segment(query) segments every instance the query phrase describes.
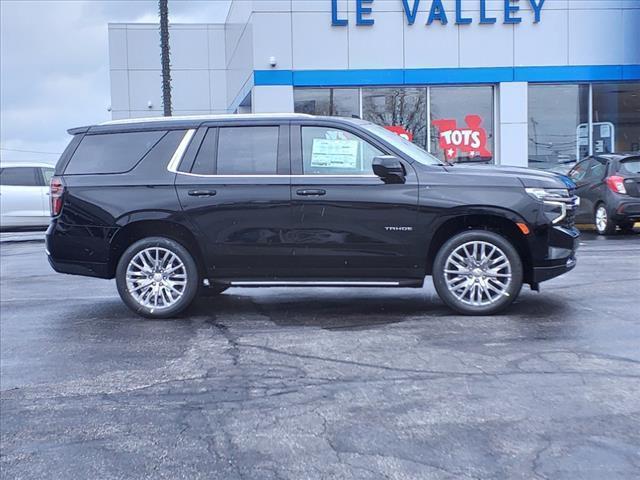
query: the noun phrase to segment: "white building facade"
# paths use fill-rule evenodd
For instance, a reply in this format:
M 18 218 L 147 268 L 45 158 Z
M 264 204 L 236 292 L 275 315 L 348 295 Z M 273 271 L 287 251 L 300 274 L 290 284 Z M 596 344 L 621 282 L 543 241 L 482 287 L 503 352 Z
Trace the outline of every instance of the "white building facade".
M 397 131 L 443 159 L 538 167 L 561 171 L 588 154 L 640 150 L 640 0 L 233 0 L 225 24 L 173 24 L 170 31 L 173 115 L 245 112 L 302 112 L 323 115 L 358 116 Z M 112 113 L 113 119 L 162 115 L 159 36 L 157 24 L 109 24 Z

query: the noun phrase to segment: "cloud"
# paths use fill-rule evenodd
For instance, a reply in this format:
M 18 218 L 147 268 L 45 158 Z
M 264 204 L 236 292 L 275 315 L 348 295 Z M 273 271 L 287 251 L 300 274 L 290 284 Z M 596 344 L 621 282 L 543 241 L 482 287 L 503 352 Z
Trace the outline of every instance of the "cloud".
M 108 23 L 122 21 L 157 21 L 157 0 L 122 1 L 118 0 L 74 0 L 70 1 L 0 1 L 0 147 L 9 149 L 62 152 L 68 140 L 67 129 L 75 126 L 100 122 L 110 118 L 107 108 L 110 103 L 108 55 Z M 226 0 L 196 1 L 185 1 L 171 0 L 169 4 L 171 22 L 223 22 L 230 2 Z M 31 154 L 1 150 L 0 159 L 7 161 L 25 160 L 54 161 L 56 156 Z

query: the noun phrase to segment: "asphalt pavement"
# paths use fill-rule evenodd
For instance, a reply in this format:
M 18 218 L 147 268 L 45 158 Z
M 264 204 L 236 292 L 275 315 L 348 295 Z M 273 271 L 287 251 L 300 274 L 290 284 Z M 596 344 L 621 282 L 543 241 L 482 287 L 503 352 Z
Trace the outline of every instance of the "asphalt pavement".
M 424 289 L 231 289 L 218 298 L 200 300 L 182 319 L 161 321 L 144 320 L 132 314 L 118 298 L 114 282 L 55 274 L 47 264 L 42 243 L 3 243 L 0 249 L 0 477 L 10 479 L 123 479 L 127 478 L 208 479 L 628 479 L 640 477 L 640 235 L 599 237 L 586 234 L 575 271 L 543 284 L 541 294 L 525 289 L 507 314 L 488 317 L 464 317 L 451 313 L 436 296 L 429 279 Z

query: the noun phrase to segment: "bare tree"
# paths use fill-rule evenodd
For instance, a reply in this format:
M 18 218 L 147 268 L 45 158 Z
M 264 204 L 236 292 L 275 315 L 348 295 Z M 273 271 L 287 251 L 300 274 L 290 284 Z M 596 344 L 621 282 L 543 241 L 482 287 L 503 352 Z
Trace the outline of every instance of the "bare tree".
M 160 26 L 161 57 L 162 73 L 162 88 L 163 100 L 164 116 L 172 116 L 171 86 L 170 55 L 168 17 L 168 0 L 159 0 Z

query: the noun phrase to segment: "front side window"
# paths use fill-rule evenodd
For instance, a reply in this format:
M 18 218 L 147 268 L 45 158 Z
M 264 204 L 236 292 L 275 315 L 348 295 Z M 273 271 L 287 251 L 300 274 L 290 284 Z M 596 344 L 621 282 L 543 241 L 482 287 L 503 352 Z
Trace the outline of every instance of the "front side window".
M 37 168 L 27 167 L 9 167 L 1 170 L 0 175 L 0 184 L 7 186 L 41 186 L 40 176 Z
M 330 127 L 302 127 L 303 171 L 305 175 L 373 175 L 372 164 L 373 160 L 376 156 L 385 155 L 380 150 L 361 138 L 346 131 Z
M 106 134 L 85 135 L 66 168 L 65 174 L 114 174 L 127 172 L 133 169 L 153 147 L 167 133 L 164 131 L 148 131 L 144 132 L 133 132 Z
M 241 127 L 220 127 L 216 160 L 216 174 L 221 175 L 268 175 L 277 173 L 278 146 L 279 140 L 279 126 L 246 126 Z

